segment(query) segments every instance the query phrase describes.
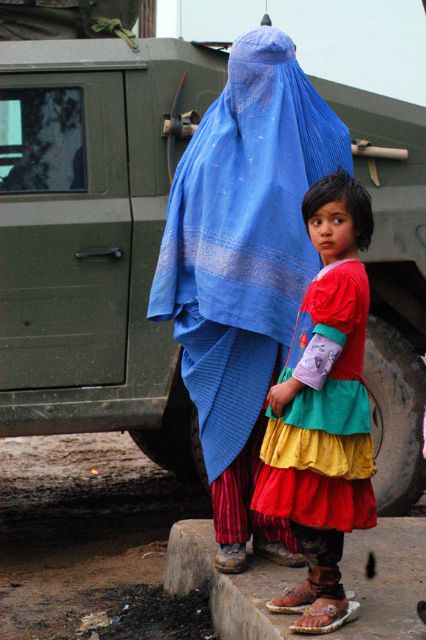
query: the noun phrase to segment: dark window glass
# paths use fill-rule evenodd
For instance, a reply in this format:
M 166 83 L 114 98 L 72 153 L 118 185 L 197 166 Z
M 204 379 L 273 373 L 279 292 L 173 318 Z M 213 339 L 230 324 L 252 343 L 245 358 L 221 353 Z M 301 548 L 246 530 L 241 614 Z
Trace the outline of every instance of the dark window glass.
M 0 90 L 0 191 L 15 192 L 41 192 L 46 191 L 63 192 L 87 190 L 87 179 L 85 167 L 85 156 L 83 122 L 83 91 L 79 88 L 33 88 L 29 89 Z

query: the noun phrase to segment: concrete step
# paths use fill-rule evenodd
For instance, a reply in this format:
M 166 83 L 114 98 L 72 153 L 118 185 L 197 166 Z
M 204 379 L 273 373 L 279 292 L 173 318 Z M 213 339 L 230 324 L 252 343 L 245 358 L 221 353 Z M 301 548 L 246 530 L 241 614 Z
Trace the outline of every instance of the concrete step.
M 381 518 L 376 529 L 354 532 L 345 536 L 345 551 L 341 567 L 345 588 L 355 590 L 357 601 L 361 603 L 361 611 L 358 620 L 343 627 L 330 636 L 334 640 L 426 640 L 426 628 L 417 617 L 416 604 L 418 600 L 426 600 L 426 518 Z M 208 587 L 213 624 L 223 640 L 282 640 L 286 638 L 302 638 L 300 634 L 290 634 L 287 629 L 296 618 L 292 615 L 270 614 L 265 607 L 265 602 L 278 595 L 283 588 L 306 579 L 306 570 L 282 567 L 252 554 L 250 546 L 249 567 L 245 573 L 234 575 L 219 574 L 212 565 L 216 547 L 212 522 L 208 520 L 187 520 L 174 523 L 170 534 L 165 571 L 164 588 L 170 594 L 181 596 L 194 589 Z M 365 570 L 369 551 L 375 554 L 377 576 L 373 579 L 366 579 Z

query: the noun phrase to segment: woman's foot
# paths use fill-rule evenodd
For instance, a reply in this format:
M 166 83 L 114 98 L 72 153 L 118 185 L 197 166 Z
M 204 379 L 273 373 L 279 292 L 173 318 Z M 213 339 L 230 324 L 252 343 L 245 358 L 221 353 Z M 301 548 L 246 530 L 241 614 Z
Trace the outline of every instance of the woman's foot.
M 214 564 L 217 570 L 222 573 L 233 574 L 245 571 L 247 564 L 246 544 L 234 543 L 232 544 L 219 544 L 214 560 Z
M 346 598 L 339 600 L 328 598 L 317 598 L 314 603 L 303 612 L 303 616 L 294 622 L 292 626 L 294 631 L 296 628 L 324 628 L 341 619 L 348 613 L 349 602 Z
M 286 588 L 280 596 L 266 603 L 266 606 L 269 611 L 276 613 L 298 613 L 304 611 L 304 609 L 315 601 L 316 595 L 310 584 L 309 580 L 305 580 L 304 582 L 298 585 Z
M 253 551 L 257 554 L 262 556 L 277 564 L 289 567 L 302 567 L 306 566 L 306 561 L 303 555 L 299 553 L 293 553 L 288 550 L 284 543 L 279 541 L 273 542 L 262 541 L 254 539 L 253 542 Z

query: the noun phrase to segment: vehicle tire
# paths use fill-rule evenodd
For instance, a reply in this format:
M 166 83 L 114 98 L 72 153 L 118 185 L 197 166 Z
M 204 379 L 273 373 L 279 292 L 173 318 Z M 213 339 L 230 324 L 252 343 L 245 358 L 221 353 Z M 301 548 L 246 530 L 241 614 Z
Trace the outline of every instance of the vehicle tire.
M 421 454 L 422 431 L 425 395 L 425 366 L 410 344 L 391 326 L 374 316 L 370 316 L 368 326 L 364 374 L 371 396 L 372 433 L 374 439 L 378 470 L 373 480 L 379 515 L 394 516 L 404 515 L 412 504 L 420 497 L 424 484 L 424 471 L 425 465 Z
M 131 431 L 130 435 L 139 448 L 153 461 L 163 468 L 175 472 L 178 477 L 184 480 L 191 479 L 196 479 L 200 480 L 205 489 L 209 491 L 209 485 L 198 428 L 198 415 L 195 407 L 192 403 L 187 411 L 181 411 L 178 415 L 174 411 L 173 418 L 165 416 L 161 429 L 150 432 L 144 431 Z M 176 425 L 180 426 L 176 431 Z
M 194 408 L 180 375 L 180 362 L 179 360 L 174 377 L 168 402 L 165 409 L 160 428 L 151 430 L 129 430 L 130 435 L 139 448 L 152 460 L 160 466 L 175 473 L 181 479 L 198 479 L 199 477 L 192 453 L 192 425 L 194 418 Z
M 143 431 L 133 430 L 129 432 L 131 437 L 144 454 L 164 469 L 175 472 L 178 478 L 183 480 L 192 479 L 198 479 L 198 475 L 191 452 L 190 432 L 191 412 L 174 412 L 173 416 L 164 416 L 161 428 L 150 431 Z

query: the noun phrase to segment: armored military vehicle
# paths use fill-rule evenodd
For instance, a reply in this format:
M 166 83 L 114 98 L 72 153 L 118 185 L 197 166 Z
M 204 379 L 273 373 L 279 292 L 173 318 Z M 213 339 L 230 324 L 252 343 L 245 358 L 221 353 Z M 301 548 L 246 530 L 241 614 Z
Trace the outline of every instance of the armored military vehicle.
M 145 320 L 148 297 L 164 225 L 169 178 L 195 124 L 222 89 L 226 78 L 227 54 L 177 40 L 142 39 L 136 52 L 119 39 L 0 42 L 0 263 L 0 437 L 129 430 L 136 443 L 155 460 L 178 473 L 190 473 L 199 457 L 195 415 L 179 375 L 179 348 L 171 338 L 171 323 L 155 324 Z M 352 130 L 357 175 L 372 190 L 377 228 L 372 247 L 365 257 L 372 286 L 372 304 L 365 373 L 372 397 L 372 415 L 379 467 L 375 482 L 382 514 L 402 514 L 422 490 L 421 433 L 424 393 L 424 365 L 417 354 L 426 352 L 424 305 L 426 298 L 426 158 L 425 109 L 314 78 L 313 83 Z M 401 149 L 405 160 L 389 159 L 389 148 Z

